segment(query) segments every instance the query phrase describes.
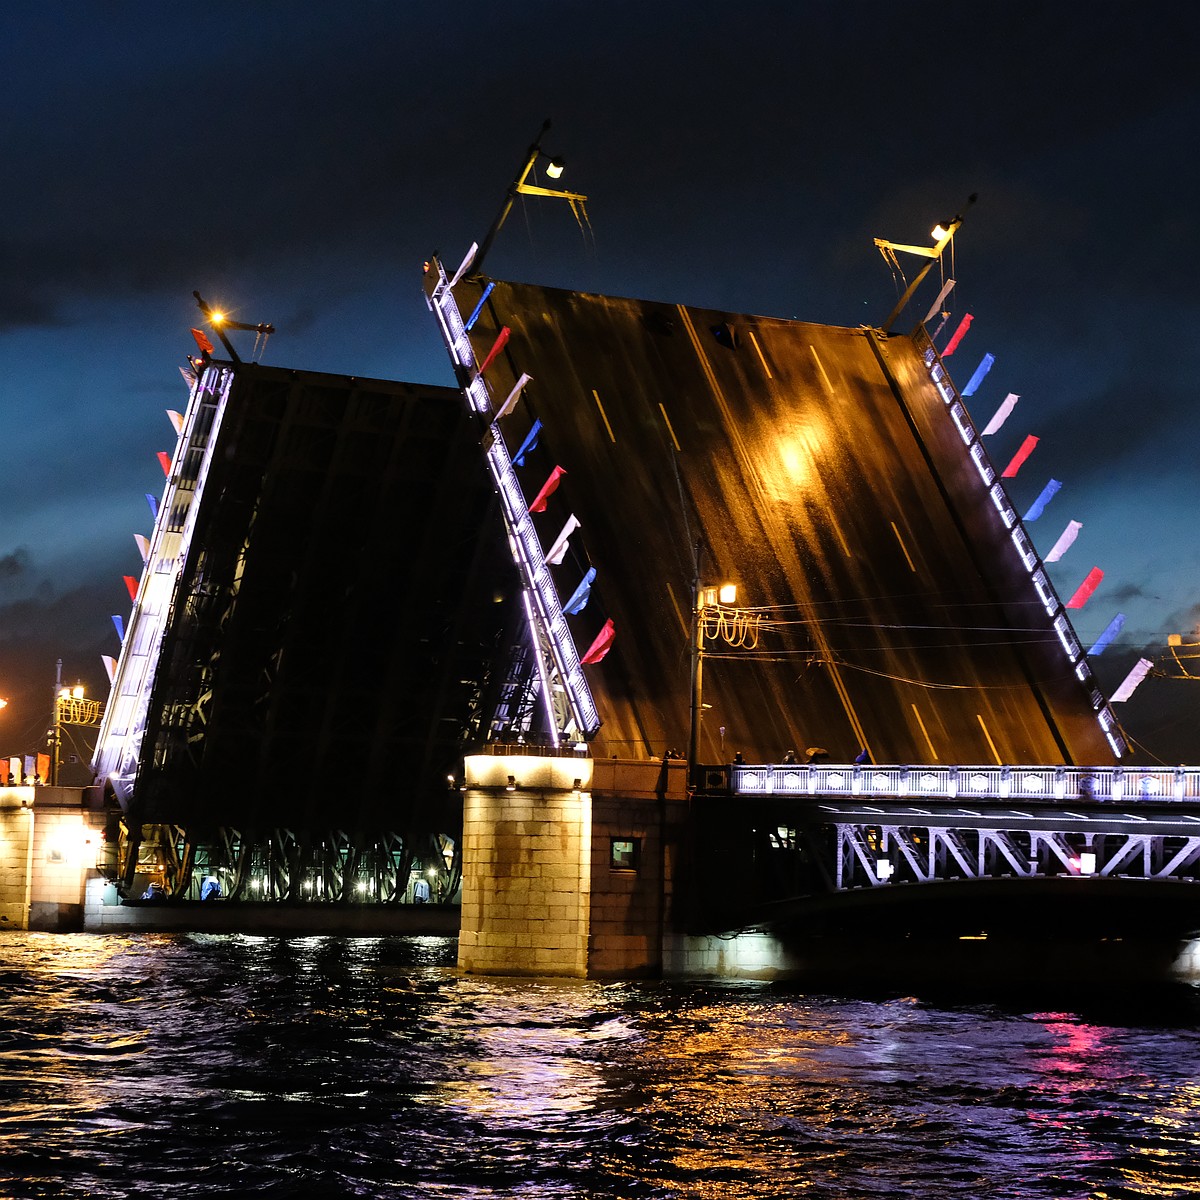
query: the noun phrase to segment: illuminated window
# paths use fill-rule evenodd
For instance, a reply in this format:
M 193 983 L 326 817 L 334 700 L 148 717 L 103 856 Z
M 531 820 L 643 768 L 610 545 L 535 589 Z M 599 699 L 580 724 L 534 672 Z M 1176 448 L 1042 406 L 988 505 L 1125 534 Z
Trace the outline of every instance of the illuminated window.
M 616 871 L 637 871 L 640 857 L 640 838 L 629 838 L 625 839 L 611 838 L 610 843 L 610 869 Z

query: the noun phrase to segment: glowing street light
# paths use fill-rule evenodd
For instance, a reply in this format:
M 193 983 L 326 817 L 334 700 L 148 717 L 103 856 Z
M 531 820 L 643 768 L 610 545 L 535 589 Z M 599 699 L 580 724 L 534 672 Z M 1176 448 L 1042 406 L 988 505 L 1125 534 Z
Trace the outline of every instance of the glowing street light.
M 706 632 L 733 645 L 752 645 L 756 643 L 761 616 L 733 608 L 737 598 L 737 584 L 729 583 L 705 587 L 700 584 L 702 544 L 697 541 L 694 551 L 693 603 L 690 652 L 691 662 L 691 698 L 687 757 L 689 777 L 694 779 L 693 773 L 697 764 L 701 722 L 703 710 L 703 666 Z M 712 630 L 707 629 L 714 609 L 716 618 Z
M 880 332 L 887 333 L 891 326 L 906 306 L 919 285 L 950 243 L 964 219 L 961 213 L 947 222 L 939 222 L 930 233 L 936 243 L 931 247 L 896 244 L 882 239 L 875 239 L 875 243 L 886 256 L 894 256 L 895 250 L 930 259 L 904 292 L 894 308 L 880 328 Z M 977 195 L 972 193 L 964 207 L 963 213 L 977 200 Z
M 534 141 L 529 147 L 523 164 L 508 189 L 500 211 L 484 239 L 472 265 L 472 272 L 477 275 L 481 273 L 484 261 L 497 234 L 507 218 L 518 194 L 540 196 L 567 200 L 578 218 L 587 199 L 585 195 L 540 187 L 526 182 L 529 175 L 539 158 L 547 158 L 549 162 L 546 171 L 548 178 L 555 180 L 561 177 L 566 163 L 561 157 L 553 157 L 540 148 L 542 139 L 551 126 L 551 121 L 547 118 Z

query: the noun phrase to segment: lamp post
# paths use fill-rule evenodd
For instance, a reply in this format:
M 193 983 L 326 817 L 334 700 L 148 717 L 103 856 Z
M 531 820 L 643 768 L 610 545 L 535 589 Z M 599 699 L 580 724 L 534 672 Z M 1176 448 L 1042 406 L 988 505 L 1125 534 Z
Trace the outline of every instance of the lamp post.
M 690 646 L 690 718 L 687 757 L 689 781 L 692 782 L 697 760 L 702 706 L 702 676 L 704 633 L 701 612 L 702 597 L 700 583 L 700 568 L 702 544 L 697 540 L 694 551 L 693 597 Z
M 732 606 L 736 600 L 736 585 L 729 583 L 707 588 L 701 585 L 702 542 L 696 541 L 694 552 L 693 597 L 690 654 L 690 714 L 687 758 L 689 779 L 694 783 L 694 774 L 698 758 L 698 751 L 703 709 L 703 664 L 705 644 L 705 608 Z
M 586 202 L 587 197 L 579 194 L 544 188 L 526 183 L 527 179 L 539 157 L 548 158 L 547 176 L 552 179 L 560 178 L 565 165 L 561 157 L 551 156 L 540 148 L 542 139 L 551 126 L 551 121 L 547 119 L 533 142 L 529 147 L 522 165 L 509 187 L 500 210 L 483 241 L 471 267 L 472 273 L 478 275 L 482 273 L 483 264 L 495 238 L 508 216 L 518 194 L 524 194 L 566 199 L 572 206 Z
M 63 725 L 71 725 L 92 727 L 98 725 L 100 717 L 100 701 L 93 699 L 87 699 L 84 686 L 79 682 L 72 687 L 62 686 L 62 660 L 58 659 L 57 666 L 52 727 L 50 731 L 51 757 L 51 766 L 49 783 L 53 786 L 59 786 Z
M 875 244 L 882 249 L 899 250 L 930 259 L 905 291 L 879 330 L 885 334 L 906 306 L 920 284 L 950 242 L 965 218 L 960 213 L 947 223 L 939 223 L 930 234 L 937 240 L 933 247 L 920 247 L 896 244 L 875 238 Z M 977 194 L 972 194 L 964 207 L 964 212 L 977 200 Z

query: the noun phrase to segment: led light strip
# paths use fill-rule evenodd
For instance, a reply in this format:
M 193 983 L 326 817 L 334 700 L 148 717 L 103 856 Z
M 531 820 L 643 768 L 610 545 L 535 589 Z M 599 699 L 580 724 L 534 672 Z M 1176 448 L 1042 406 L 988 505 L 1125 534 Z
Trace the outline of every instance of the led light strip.
M 123 805 L 133 793 L 152 691 L 160 661 L 160 650 L 179 575 L 186 560 L 211 457 L 234 378 L 232 367 L 209 366 L 194 386 L 157 513 L 138 592 L 125 633 L 93 759 L 96 777 L 108 779 Z
M 499 495 L 510 545 L 524 591 L 524 601 L 531 626 L 534 657 L 553 742 L 556 747 L 562 735 L 586 739 L 594 735 L 601 723 L 525 500 L 503 440 L 496 429 L 485 454 Z M 491 415 L 493 405 L 485 378 L 479 374 L 470 341 L 441 262 L 433 259 L 439 278 L 428 299 L 453 362 L 460 368 L 459 380 L 471 410 L 485 416 Z M 563 690 L 571 724 L 565 729 L 559 728 L 554 692 L 559 686 Z M 471 377 L 463 383 L 463 373 Z
M 1014 546 L 1032 577 L 1037 592 L 1079 680 L 1095 692 L 1093 677 L 1063 606 L 1041 565 L 1041 561 L 1023 525 L 1017 518 L 1002 481 L 998 479 L 982 441 L 976 436 L 961 399 L 931 340 L 922 325 L 914 336 L 914 341 L 935 386 L 946 406 L 996 509 L 1010 534 Z M 1093 706 L 1106 739 L 1119 759 L 1127 748 L 1117 731 L 1116 719 L 1106 701 L 1097 706 L 1093 700 Z

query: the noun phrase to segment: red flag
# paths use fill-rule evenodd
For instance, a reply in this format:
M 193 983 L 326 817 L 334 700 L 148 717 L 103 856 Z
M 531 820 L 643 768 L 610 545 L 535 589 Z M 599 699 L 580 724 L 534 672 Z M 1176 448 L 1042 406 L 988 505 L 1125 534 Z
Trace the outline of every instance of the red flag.
M 952 355 L 967 332 L 973 320 L 973 314 L 966 313 L 941 354 L 943 359 Z
M 580 660 L 582 664 L 592 664 L 599 663 L 607 654 L 615 638 L 615 629 L 613 620 L 611 618 L 607 620 L 591 646 L 584 656 Z
M 548 497 L 556 490 L 562 477 L 567 472 L 560 466 L 555 466 L 542 488 L 529 507 L 529 513 L 546 511 Z
M 36 754 L 36 774 L 39 780 L 45 782 L 49 780 L 50 772 L 50 755 L 43 753 Z
M 166 452 L 160 451 L 157 456 L 165 475 L 169 477 L 171 465 L 171 455 Z
M 1093 567 L 1065 607 L 1069 609 L 1081 609 L 1090 598 L 1103 578 L 1104 574 L 1103 570 L 1097 567 Z
M 192 328 L 191 332 L 200 350 L 206 354 L 210 354 L 214 352 L 214 346 L 202 330 Z
M 479 374 L 483 375 L 508 342 L 510 334 L 509 326 L 503 326 L 496 340 L 479 369 Z
M 1001 477 L 1005 479 L 1014 478 L 1021 467 L 1030 455 L 1040 440 L 1035 435 L 1028 435 L 1022 445 L 1002 473 Z
M 124 580 L 130 595 L 131 601 L 136 602 L 139 581 L 134 577 L 125 574 Z

